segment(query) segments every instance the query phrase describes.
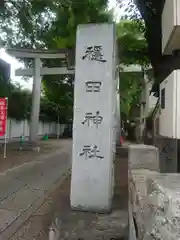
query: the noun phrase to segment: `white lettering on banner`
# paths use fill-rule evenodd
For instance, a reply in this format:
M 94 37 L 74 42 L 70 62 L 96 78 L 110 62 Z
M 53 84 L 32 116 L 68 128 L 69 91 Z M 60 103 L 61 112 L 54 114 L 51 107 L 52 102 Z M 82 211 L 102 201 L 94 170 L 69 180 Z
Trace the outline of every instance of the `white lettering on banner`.
M 7 112 L 6 99 L 4 98 L 0 98 L 0 136 L 4 136 L 6 131 L 6 124 Z

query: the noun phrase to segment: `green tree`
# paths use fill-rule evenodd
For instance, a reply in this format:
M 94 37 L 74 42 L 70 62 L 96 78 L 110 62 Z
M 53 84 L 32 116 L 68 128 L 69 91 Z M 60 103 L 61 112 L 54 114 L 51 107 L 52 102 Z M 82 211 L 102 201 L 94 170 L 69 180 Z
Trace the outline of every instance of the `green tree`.
M 21 89 L 21 87 L 17 85 L 13 84 L 9 81 L 9 82 L 4 81 L 4 80 L 1 76 L 0 81 L 0 97 L 8 97 L 8 117 L 15 119 L 19 121 L 26 119 L 30 119 L 31 108 L 32 98 L 32 93 L 26 90 Z M 61 111 L 59 110 L 63 110 L 58 108 L 58 102 L 55 106 L 46 98 L 48 97 L 41 97 L 40 112 L 40 120 L 46 122 L 57 121 L 57 116 L 59 116 L 59 119 L 61 123 L 66 123 L 68 120 L 69 115 L 67 114 L 67 109 L 65 109 L 66 111 Z
M 48 77 L 47 80 L 45 75 L 45 80 L 43 80 L 43 92 L 47 101 L 47 105 L 48 103 L 49 107 L 52 107 L 56 115 L 56 120 L 58 116 L 62 119 L 62 120 L 64 124 L 64 121 L 68 122 L 72 118 L 73 110 L 73 93 L 74 85 L 73 80 L 74 82 L 74 76 L 65 76 L 61 75 L 63 76 L 54 76 L 49 79 Z
M 55 49 L 64 48 L 68 49 L 75 47 L 76 31 L 77 25 L 84 23 L 112 22 L 112 12 L 107 12 L 107 0 L 86 0 L 82 1 L 56 0 L 49 1 L 39 0 L 20 0 L 18 1 L 10 1 L 6 3 L 0 14 L 0 30 L 2 38 L 8 46 Z M 63 119 L 65 114 L 69 120 L 72 116 L 73 98 L 73 86 L 74 78 L 71 76 L 43 76 L 43 93 L 45 97 L 42 101 L 42 105 L 41 116 L 44 116 L 46 111 L 51 111 L 50 115 L 56 118 L 60 111 L 61 113 Z M 146 42 L 142 34 L 144 27 L 143 22 L 130 22 L 124 20 L 117 24 L 117 30 L 120 62 L 125 65 L 132 64 L 148 64 Z M 125 112 L 130 113 L 129 105 L 134 106 L 132 98 L 136 102 L 135 97 L 138 92 L 139 77 L 137 77 L 137 81 L 132 81 L 129 77 L 121 77 L 121 88 L 123 89 L 127 88 L 132 90 L 128 94 L 128 99 L 123 101 Z M 48 62 L 48 65 L 53 67 L 60 63 L 59 60 Z M 59 105 L 56 109 L 63 109 L 61 111 L 50 109 L 53 104 Z
M 41 48 L 55 49 L 66 48 L 66 49 L 75 48 L 76 30 L 78 24 L 103 22 L 112 21 L 112 13 L 107 11 L 107 6 L 108 0 L 86 0 L 82 1 L 58 0 L 47 1 L 41 0 L 20 0 L 18 1 L 10 1 L 5 4 L 0 14 L 0 30 L 2 38 L 1 38 L 5 45 L 18 47 Z M 73 94 L 73 77 L 69 76 L 43 76 L 43 92 L 47 100 L 51 103 L 58 104 L 58 109 L 62 109 L 63 115 L 67 115 L 67 119 L 72 118 Z M 58 60 L 48 62 L 48 66 L 56 66 L 63 63 Z M 44 109 L 49 109 L 49 105 L 45 104 Z M 54 112 L 57 116 L 57 111 Z M 47 65 L 47 62 L 43 63 Z
M 107 1 L 101 0 L 99 1 L 85 1 L 81 2 L 77 1 L 72 2 L 70 5 L 63 6 L 57 10 L 57 17 L 53 24 L 51 29 L 45 34 L 43 40 L 48 48 L 55 49 L 63 48 L 68 49 L 75 48 L 76 32 L 77 27 L 79 24 L 92 23 L 112 21 L 112 13 L 108 13 L 105 9 L 107 5 Z M 67 117 L 67 119 L 72 119 L 73 107 L 73 98 L 74 76 L 44 76 L 43 81 L 44 88 L 44 92 L 49 101 L 58 104 L 59 106 Z M 51 66 L 55 66 L 56 62 L 51 60 Z
M 88 23 L 106 22 L 108 20 L 112 21 L 112 14 L 106 11 L 108 0 L 86 0 L 82 1 L 58 0 L 47 1 L 41 0 L 20 0 L 18 1 L 9 1 L 5 2 L 4 6 L 1 10 L 0 15 L 0 25 L 1 39 L 5 41 L 7 45 L 12 46 L 32 47 L 34 48 L 41 47 L 54 48 L 56 49 L 66 47 L 74 47 L 77 24 Z
M 139 109 L 140 99 L 142 87 L 142 73 L 122 73 L 124 72 L 120 73 L 120 101 L 121 105 L 120 107 L 121 111 L 122 119 L 126 121 L 127 120 L 135 120 L 135 118 L 139 117 Z
M 119 55 L 120 63 L 127 66 L 132 64 L 137 65 L 144 67 L 150 64 L 147 54 L 147 43 L 143 35 L 144 26 L 143 21 L 138 22 L 129 20 L 121 20 L 117 25 L 117 33 L 118 41 Z M 121 114 L 123 120 L 132 120 L 136 117 L 138 117 L 139 111 L 140 96 L 142 88 L 143 81 L 143 77 L 142 72 L 138 73 L 139 72 L 125 73 L 121 68 L 120 79 L 120 92 Z
M 26 118 L 29 117 L 30 108 L 31 104 L 31 93 L 27 91 L 21 89 L 20 87 L 13 84 L 9 81 L 4 81 L 4 80 L 1 76 L 0 81 L 0 97 L 8 97 L 8 115 L 10 118 L 14 118 L 17 120 L 21 120 Z
M 165 0 L 136 0 L 136 5 L 134 5 L 132 0 L 116 0 L 119 4 L 120 8 L 125 8 L 125 17 L 137 21 L 137 19 L 144 19 L 145 28 L 144 35 L 147 41 L 148 45 L 148 55 L 152 65 L 154 74 L 154 83 L 152 91 L 159 95 L 159 83 L 165 79 L 173 70 L 180 68 L 180 57 L 177 55 L 162 55 L 162 39 L 161 18 Z
M 135 22 L 137 21 L 125 20 L 121 20 L 117 25 L 117 37 L 118 41 L 119 57 L 121 63 L 125 65 L 136 64 L 138 64 L 144 66 L 149 65 L 148 51 L 147 47 L 147 43 L 144 37 L 143 32 L 145 27 L 143 21 Z

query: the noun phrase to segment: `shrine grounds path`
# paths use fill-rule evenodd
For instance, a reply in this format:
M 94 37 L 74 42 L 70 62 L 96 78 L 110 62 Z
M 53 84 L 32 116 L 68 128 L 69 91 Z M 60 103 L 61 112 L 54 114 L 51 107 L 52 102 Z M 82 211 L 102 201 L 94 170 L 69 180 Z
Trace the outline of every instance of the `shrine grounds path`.
M 72 140 L 52 140 L 40 143 L 41 147 L 42 147 L 40 153 L 25 150 L 20 152 L 17 149 L 17 145 L 9 145 L 7 159 L 3 159 L 1 154 L 0 163 L 0 240 L 10 239 L 17 231 L 42 204 L 61 183 L 68 174 L 68 172 L 71 166 L 71 158 Z M 27 238 L 21 238 L 24 240 Z
M 10 171 L 6 165 L 0 164 L 4 166 L 4 170 L 0 174 L 0 240 L 49 240 L 49 228 L 56 219 L 60 220 L 56 228 L 56 238 L 52 240 L 64 239 L 72 240 L 92 240 L 99 239 L 109 240 L 111 239 L 128 240 L 128 171 L 127 148 L 118 148 L 115 166 L 115 189 L 114 193 L 113 209 L 110 214 L 100 214 L 70 211 L 70 179 L 71 153 L 72 142 L 69 140 L 53 140 L 46 143 L 40 154 L 39 153 L 26 153 L 26 161 L 18 160 L 22 163 L 15 164 Z M 32 156 L 27 158 L 29 154 Z
M 40 145 L 40 152 L 35 151 L 27 150 L 20 151 L 19 149 L 20 145 L 18 141 L 14 142 L 11 142 L 7 144 L 7 156 L 5 160 L 4 157 L 4 149 L 2 144 L 2 140 L 0 143 L 0 173 L 1 173 L 7 170 L 17 167 L 22 164 L 29 163 L 35 160 L 37 161 L 47 157 L 47 155 L 50 156 L 48 157 L 56 155 L 59 151 L 61 147 L 62 148 L 64 140 L 63 139 L 57 140 L 59 139 L 51 139 L 47 141 L 39 140 L 38 145 L 39 147 Z

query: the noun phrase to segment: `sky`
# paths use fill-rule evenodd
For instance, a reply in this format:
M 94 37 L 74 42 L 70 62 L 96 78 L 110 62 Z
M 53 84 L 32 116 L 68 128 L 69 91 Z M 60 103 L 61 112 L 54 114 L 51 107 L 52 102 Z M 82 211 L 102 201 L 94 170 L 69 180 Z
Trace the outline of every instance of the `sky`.
M 15 74 L 15 70 L 18 68 L 22 68 L 24 67 L 22 63 L 18 62 L 17 60 L 6 53 L 4 49 L 0 49 L 0 58 L 1 58 L 5 61 L 11 64 L 11 79 L 13 83 L 18 83 L 23 89 L 27 89 L 32 90 L 32 83 L 33 81 L 31 77 L 28 81 L 23 80 L 21 77 L 16 77 Z M 121 11 L 117 5 L 116 0 L 109 0 L 109 9 L 113 9 L 114 11 L 114 17 L 115 21 L 118 21 L 123 12 L 123 8 Z

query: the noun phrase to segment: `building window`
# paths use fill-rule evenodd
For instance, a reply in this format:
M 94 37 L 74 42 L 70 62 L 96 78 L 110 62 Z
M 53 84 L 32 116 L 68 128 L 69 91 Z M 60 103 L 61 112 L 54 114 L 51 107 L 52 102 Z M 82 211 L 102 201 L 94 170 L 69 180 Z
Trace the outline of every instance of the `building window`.
M 165 89 L 164 87 L 161 91 L 161 109 L 164 109 L 165 107 Z

